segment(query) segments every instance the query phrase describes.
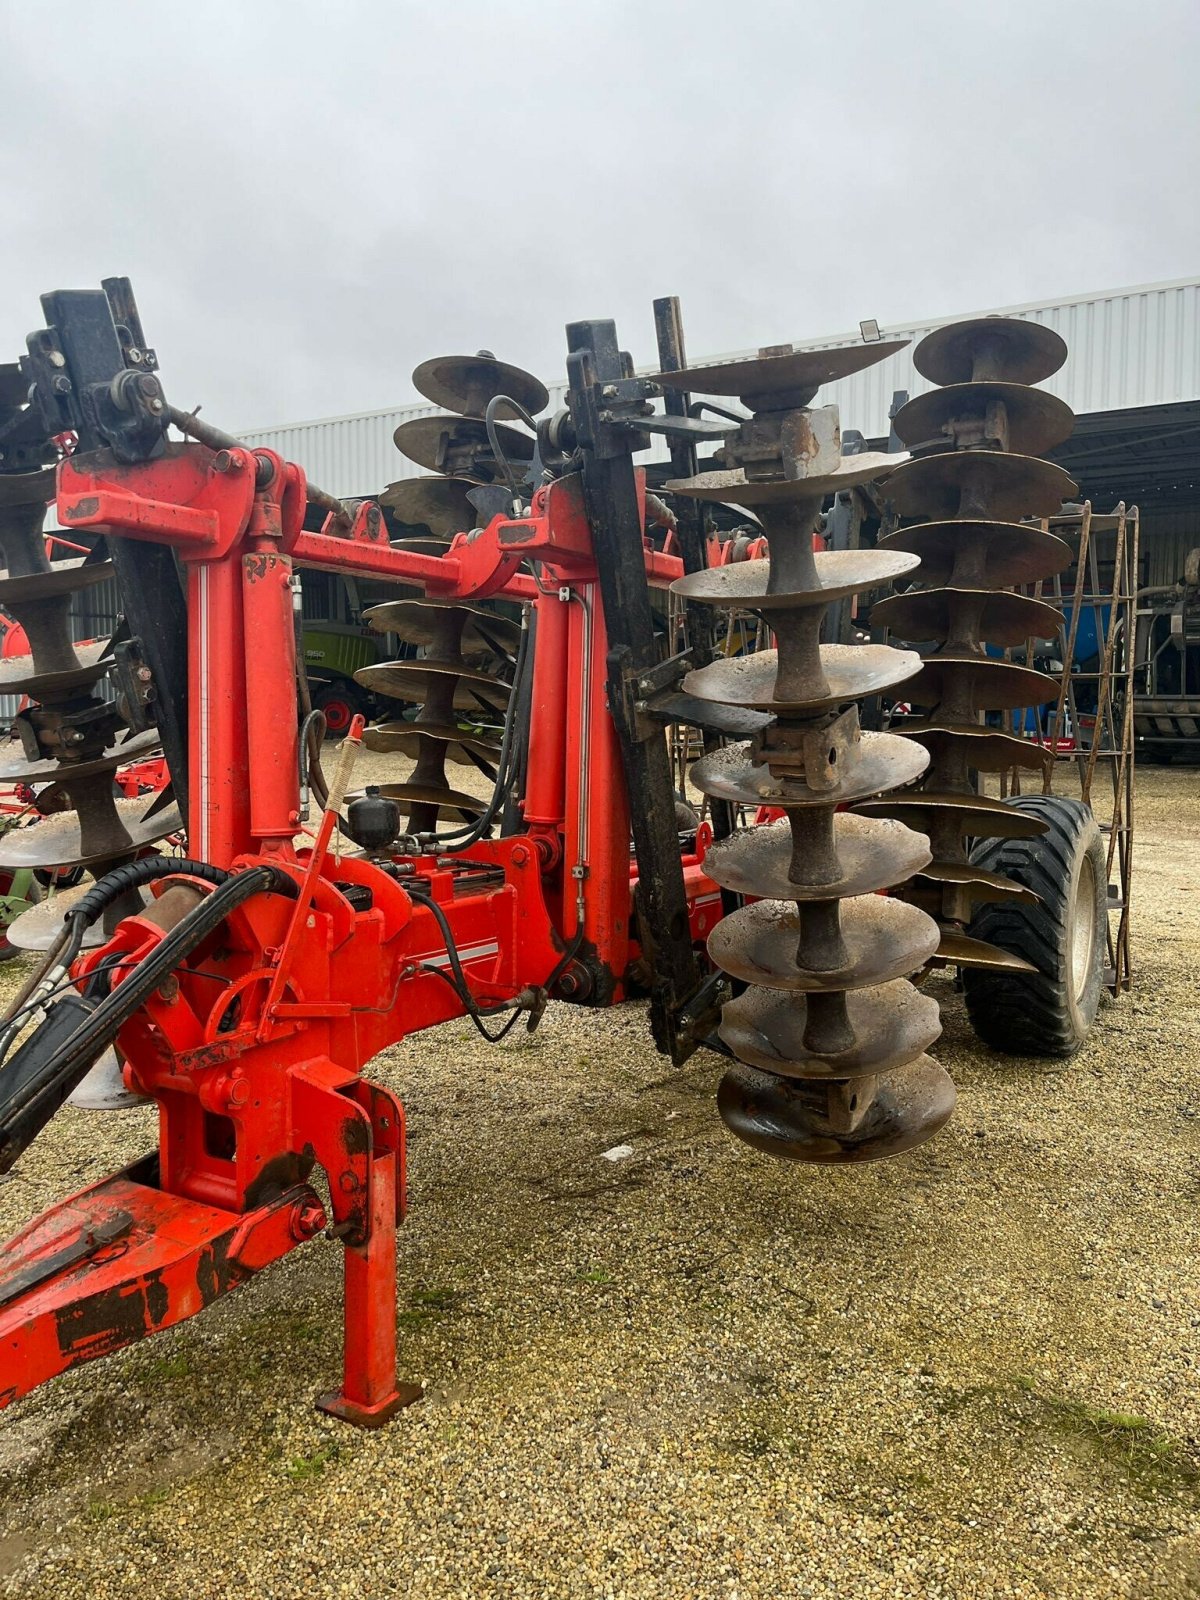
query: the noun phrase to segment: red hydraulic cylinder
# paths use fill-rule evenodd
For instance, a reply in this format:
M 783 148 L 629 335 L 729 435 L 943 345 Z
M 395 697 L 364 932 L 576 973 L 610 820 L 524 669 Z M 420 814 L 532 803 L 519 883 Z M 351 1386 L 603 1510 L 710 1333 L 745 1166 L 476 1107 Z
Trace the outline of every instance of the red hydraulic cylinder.
M 567 661 L 572 600 L 561 598 L 557 589 L 539 595 L 536 605 L 536 633 L 524 819 L 532 827 L 556 827 L 563 821 L 565 805 L 565 765 L 567 722 Z
M 255 841 L 288 844 L 299 826 L 299 738 L 297 718 L 295 642 L 291 592 L 291 559 L 273 550 L 259 550 L 242 556 L 244 646 L 246 669 L 245 687 L 248 743 L 249 829 Z M 257 670 L 265 646 L 270 654 L 263 671 Z
M 189 692 L 190 708 L 189 759 L 191 775 L 188 837 L 191 854 L 226 869 L 248 845 L 249 775 L 236 756 L 246 749 L 247 708 L 243 654 L 241 562 L 235 555 L 214 562 L 192 565 L 189 570 Z

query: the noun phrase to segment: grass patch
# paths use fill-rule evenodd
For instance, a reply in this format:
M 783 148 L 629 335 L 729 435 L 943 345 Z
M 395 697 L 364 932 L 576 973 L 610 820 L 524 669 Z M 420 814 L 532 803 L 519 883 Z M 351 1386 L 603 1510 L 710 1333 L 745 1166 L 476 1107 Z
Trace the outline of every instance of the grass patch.
M 154 1359 L 150 1363 L 147 1369 L 147 1378 L 152 1381 L 159 1382 L 182 1379 L 190 1376 L 192 1370 L 188 1356 L 183 1351 L 173 1355 Z
M 577 1274 L 578 1280 L 584 1283 L 595 1285 L 604 1285 L 612 1282 L 612 1275 L 604 1266 L 598 1266 L 587 1271 Z
M 117 1515 L 118 1507 L 113 1501 L 98 1499 L 89 1501 L 88 1508 L 88 1515 L 94 1520 L 100 1522 L 107 1521 Z
M 461 1300 L 460 1292 L 448 1287 L 436 1287 L 414 1292 L 410 1298 L 410 1305 L 398 1313 L 398 1326 L 407 1332 L 417 1331 L 433 1321 L 438 1320 L 454 1311 Z
M 1136 1486 L 1155 1493 L 1195 1491 L 1200 1479 L 1200 1470 L 1182 1442 L 1145 1417 L 1096 1407 L 1075 1399 L 1039 1393 L 1028 1380 L 1021 1385 L 1034 1398 L 1044 1419 L 1063 1435 L 1083 1440 L 1120 1470 Z
M 331 1443 L 319 1447 L 312 1453 L 291 1458 L 285 1470 L 288 1478 L 295 1482 L 305 1482 L 321 1475 L 329 1463 L 337 1459 L 339 1452 L 338 1444 Z

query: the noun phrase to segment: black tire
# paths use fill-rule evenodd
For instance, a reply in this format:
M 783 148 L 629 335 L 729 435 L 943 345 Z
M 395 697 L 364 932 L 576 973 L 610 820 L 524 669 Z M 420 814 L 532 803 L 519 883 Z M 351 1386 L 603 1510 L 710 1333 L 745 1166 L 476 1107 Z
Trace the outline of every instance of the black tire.
M 350 681 L 336 681 L 313 686 L 311 697 L 313 708 L 321 710 L 326 716 L 326 738 L 331 739 L 341 739 L 348 732 L 354 715 L 367 712 L 364 697 Z
M 1055 796 L 1019 796 L 1008 803 L 1044 819 L 1049 831 L 1034 838 L 981 841 L 971 853 L 972 862 L 1011 878 L 1034 891 L 1042 902 L 1034 907 L 1006 901 L 981 905 L 969 925 L 969 935 L 1027 959 L 1037 970 L 1036 974 L 964 969 L 962 975 L 967 1011 L 978 1037 L 994 1049 L 1023 1056 L 1068 1057 L 1080 1049 L 1097 1015 L 1103 984 L 1107 920 L 1106 857 L 1101 833 L 1090 810 L 1079 801 Z

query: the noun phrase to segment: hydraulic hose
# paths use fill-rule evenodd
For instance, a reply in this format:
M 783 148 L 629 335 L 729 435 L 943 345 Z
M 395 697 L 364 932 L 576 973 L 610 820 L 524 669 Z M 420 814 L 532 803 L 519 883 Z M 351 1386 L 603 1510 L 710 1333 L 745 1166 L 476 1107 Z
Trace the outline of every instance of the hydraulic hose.
M 61 1045 L 39 1048 L 39 1036 L 54 1020 L 55 1006 L 0 1076 L 0 1173 L 7 1172 L 90 1069 L 104 1047 L 162 982 L 236 907 L 260 892 L 297 897 L 297 882 L 277 866 L 264 864 L 228 876 L 183 918 L 138 965 L 129 977 L 88 1011 L 83 997 L 76 997 L 73 1009 L 82 1019 Z M 171 861 L 172 871 L 188 870 L 196 864 Z M 129 872 L 145 862 L 118 871 Z

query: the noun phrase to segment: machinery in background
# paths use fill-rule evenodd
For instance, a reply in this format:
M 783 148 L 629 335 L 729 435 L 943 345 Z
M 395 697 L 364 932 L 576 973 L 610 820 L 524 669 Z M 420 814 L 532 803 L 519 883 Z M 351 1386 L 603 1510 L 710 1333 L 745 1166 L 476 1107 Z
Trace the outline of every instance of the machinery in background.
M 1138 594 L 1134 664 L 1133 717 L 1138 750 L 1152 762 L 1166 765 L 1176 759 L 1200 760 L 1200 549 L 1191 550 L 1179 579 L 1174 585 L 1141 590 Z

